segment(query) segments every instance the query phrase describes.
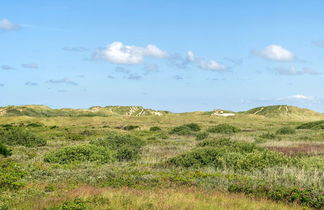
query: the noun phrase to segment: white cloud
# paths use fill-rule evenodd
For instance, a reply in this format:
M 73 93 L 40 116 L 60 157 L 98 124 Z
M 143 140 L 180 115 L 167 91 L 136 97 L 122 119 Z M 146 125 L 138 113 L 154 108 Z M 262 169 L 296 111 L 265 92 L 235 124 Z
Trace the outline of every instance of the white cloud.
M 312 100 L 315 98 L 312 96 L 307 96 L 299 94 L 291 96 L 287 97 L 290 99 L 307 100 Z
M 39 67 L 37 64 L 33 63 L 29 63 L 27 64 L 22 64 L 20 65 L 24 68 L 34 69 L 38 69 Z
M 290 61 L 294 59 L 294 54 L 288 50 L 283 47 L 279 45 L 270 45 L 256 53 L 259 55 L 265 58 L 270 60 L 281 61 Z
M 199 64 L 199 67 L 206 70 L 214 70 L 212 71 L 217 70 L 215 71 L 221 70 L 225 70 L 226 67 L 223 65 L 214 60 L 209 60 L 207 63 L 205 60 L 201 60 Z
M 20 28 L 21 27 L 17 24 L 15 24 L 6 19 L 1 19 L 0 22 L 0 30 L 9 31 L 16 30 Z
M 195 56 L 193 52 L 192 51 L 188 51 L 187 54 L 187 60 L 191 62 L 194 62 L 195 60 Z
M 125 45 L 121 42 L 114 42 L 109 45 L 108 45 L 106 49 L 100 50 L 97 52 L 96 57 L 104 59 L 112 63 L 121 64 L 136 64 L 141 63 L 143 62 L 145 57 L 152 57 L 163 58 L 167 57 L 168 54 L 154 45 L 148 45 L 145 47 L 141 47 L 135 46 Z
M 312 75 L 320 75 L 321 73 L 305 67 L 300 70 L 297 70 L 294 65 L 289 68 L 280 68 L 282 67 L 272 69 L 273 72 L 282 75 L 292 76 L 299 75 L 307 75 L 305 74 Z

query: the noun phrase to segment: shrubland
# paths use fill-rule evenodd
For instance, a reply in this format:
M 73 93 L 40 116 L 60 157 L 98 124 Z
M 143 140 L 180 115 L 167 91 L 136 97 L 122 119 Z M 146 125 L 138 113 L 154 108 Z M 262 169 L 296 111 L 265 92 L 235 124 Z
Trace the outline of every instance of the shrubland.
M 240 113 L 233 117 L 225 117 L 212 116 L 202 113 L 169 114 L 164 116 L 130 116 L 44 117 L 18 116 L 0 117 L 0 209 L 99 209 L 103 207 L 125 209 L 189 208 L 225 209 L 223 208 L 246 209 L 291 209 L 314 208 L 320 209 L 324 207 L 324 177 L 323 140 L 324 134 L 321 128 L 322 118 L 301 118 L 295 119 L 267 117 L 271 110 L 267 110 L 266 115 Z M 286 109 L 281 108 L 280 113 Z

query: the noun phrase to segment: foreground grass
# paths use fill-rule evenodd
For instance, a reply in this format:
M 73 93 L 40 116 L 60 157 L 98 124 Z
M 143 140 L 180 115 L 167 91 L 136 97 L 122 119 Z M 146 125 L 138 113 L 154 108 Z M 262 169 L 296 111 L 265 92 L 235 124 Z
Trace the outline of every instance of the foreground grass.
M 230 194 L 213 191 L 202 190 L 195 188 L 165 189 L 144 190 L 127 188 L 100 188 L 89 186 L 81 186 L 64 192 L 56 193 L 45 198 L 40 198 L 17 204 L 13 204 L 12 209 L 33 209 L 37 210 L 46 209 L 58 209 L 72 207 L 81 207 L 81 209 L 152 209 L 211 209 L 215 210 L 220 209 L 266 209 L 270 210 L 285 209 L 301 209 L 303 208 L 293 205 L 286 205 L 284 204 L 262 199 L 255 200 L 240 194 Z

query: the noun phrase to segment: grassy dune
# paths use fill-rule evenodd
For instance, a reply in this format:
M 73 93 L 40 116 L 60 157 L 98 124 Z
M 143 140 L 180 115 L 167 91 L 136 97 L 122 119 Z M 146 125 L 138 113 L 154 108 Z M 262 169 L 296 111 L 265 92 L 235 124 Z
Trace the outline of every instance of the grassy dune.
M 0 154 L 0 209 L 169 209 L 283 209 L 324 208 L 324 130 L 318 126 L 312 130 L 307 123 L 324 119 L 319 113 L 307 115 L 308 111 L 299 115 L 295 112 L 291 117 L 284 118 L 279 115 L 262 115 L 250 113 L 239 113 L 232 117 L 215 116 L 205 112 L 176 114 L 168 113 L 159 116 L 155 115 L 127 116 L 123 114 L 107 116 L 58 116 L 54 117 L 8 116 L 0 116 L 0 141 L 13 155 L 6 157 Z

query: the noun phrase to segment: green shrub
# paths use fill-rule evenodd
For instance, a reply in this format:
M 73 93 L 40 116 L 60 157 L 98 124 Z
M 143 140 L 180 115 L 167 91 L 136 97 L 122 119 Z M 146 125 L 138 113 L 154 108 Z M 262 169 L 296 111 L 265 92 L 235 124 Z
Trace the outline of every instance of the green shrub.
M 0 142 L 1 142 L 8 145 L 20 145 L 28 147 L 33 147 L 42 146 L 46 145 L 46 140 L 37 136 L 36 136 L 28 130 L 24 128 L 16 127 L 12 127 L 10 128 L 0 129 Z
M 283 127 L 279 129 L 276 131 L 276 134 L 285 135 L 291 134 L 295 134 L 296 132 L 297 131 L 293 128 L 289 127 Z
M 189 127 L 185 126 L 178 126 L 174 128 L 168 133 L 177 135 L 188 136 L 193 135 L 193 132 Z
M 265 133 L 259 136 L 260 138 L 267 139 L 275 139 L 276 137 L 276 135 L 272 133 L 268 133 L 270 132 L 266 133 Z
M 219 125 L 212 127 L 208 128 L 208 130 L 207 131 L 211 133 L 221 133 L 230 134 L 240 132 L 240 129 L 234 126 L 227 124 L 219 124 Z
M 195 132 L 202 130 L 201 129 L 199 125 L 195 123 L 189 123 L 191 124 L 186 124 L 179 126 L 175 127 L 169 132 L 170 134 L 181 135 L 186 136 L 195 135 Z
M 203 140 L 207 138 L 208 138 L 209 134 L 208 132 L 199 132 L 201 133 L 197 133 L 196 136 L 196 140 Z
M 317 121 L 305 123 L 299 126 L 297 126 L 297 129 L 313 129 L 317 130 L 324 129 L 324 120 L 320 120 L 322 121 Z
M 77 162 L 75 163 L 82 162 L 93 162 L 106 163 L 113 162 L 114 160 L 114 152 L 108 148 L 103 147 L 89 144 L 85 144 L 83 145 L 79 145 L 67 147 L 48 153 L 45 157 L 44 160 L 46 162 L 52 163 L 67 164 Z
M 242 193 L 250 195 L 251 194 L 258 197 L 265 197 L 277 201 L 284 201 L 290 203 L 297 203 L 301 205 L 311 207 L 311 208 L 322 209 L 324 206 L 324 198 L 323 193 L 317 190 L 310 188 L 301 188 L 296 186 L 292 186 L 288 187 L 266 182 L 267 181 L 245 180 L 235 180 L 229 185 L 228 190 L 229 192 Z
M 12 153 L 13 152 L 4 145 L 0 143 L 0 155 L 4 155 L 2 156 L 7 157 L 11 155 Z
M 169 159 L 166 163 L 174 166 L 199 168 L 204 167 L 213 167 L 221 169 L 229 168 L 235 170 L 242 170 L 251 171 L 255 169 L 262 169 L 275 166 L 278 166 L 290 163 L 290 159 L 279 153 L 270 151 L 264 148 L 259 147 L 254 144 L 250 143 L 238 142 L 231 141 L 227 139 L 223 139 L 219 140 L 207 140 L 202 142 L 198 144 L 199 148 L 173 158 Z
M 114 151 L 116 151 L 116 158 L 120 161 L 127 161 L 134 160 L 139 158 L 139 154 L 141 149 L 144 144 L 143 140 L 137 137 L 129 135 L 115 134 L 111 134 L 106 137 L 107 138 L 101 139 L 99 139 L 91 141 L 90 144 L 93 144 L 98 146 L 102 146 L 110 149 Z
M 9 160 L 1 160 L 0 163 L 0 190 L 15 189 L 17 189 L 23 186 L 24 184 L 23 179 L 27 174 L 25 170 L 16 162 L 8 159 Z
M 161 131 L 162 129 L 161 128 L 157 126 L 154 126 L 149 129 L 149 130 L 154 132 L 155 131 Z
M 199 131 L 201 130 L 201 128 L 198 124 L 194 123 L 189 123 L 191 124 L 184 124 L 186 125 L 183 125 L 187 127 L 191 129 L 189 130 L 196 131 L 194 132 Z
M 133 130 L 139 128 L 139 126 L 133 125 L 128 125 L 122 128 L 125 130 Z
M 45 126 L 41 123 L 35 122 L 31 123 L 30 123 L 25 126 L 27 127 L 41 127 Z

